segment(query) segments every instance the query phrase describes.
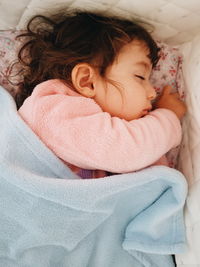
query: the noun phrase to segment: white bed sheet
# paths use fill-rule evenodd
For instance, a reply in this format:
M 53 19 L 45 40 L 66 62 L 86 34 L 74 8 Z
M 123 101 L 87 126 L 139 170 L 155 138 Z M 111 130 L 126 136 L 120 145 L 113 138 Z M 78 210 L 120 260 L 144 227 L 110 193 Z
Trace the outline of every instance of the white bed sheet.
M 188 243 L 188 251 L 184 254 L 180 255 L 176 255 L 177 266 L 182 267 L 200 267 L 200 163 L 200 92 L 200 34 L 191 41 L 181 46 L 181 49 L 184 56 L 183 71 L 183 75 L 185 79 L 186 91 L 186 99 L 188 111 L 183 123 L 183 141 L 182 143 L 179 161 L 179 168 L 187 178 L 189 185 L 189 191 L 185 208 L 185 219 Z
M 68 6 L 68 8 L 80 8 L 88 10 L 100 10 L 106 13 L 117 14 L 126 17 L 138 17 L 147 21 L 155 26 L 155 36 L 169 43 L 176 44 L 185 42 L 193 39 L 196 34 L 199 33 L 200 23 L 200 4 L 199 0 L 192 0 L 188 1 L 184 0 L 151 0 L 153 1 L 145 0 L 140 1 L 132 0 L 54 0 L 18 0 L 17 5 L 13 5 L 13 0 L 0 0 L 0 30 L 17 28 L 22 29 L 26 21 L 26 19 L 37 13 L 49 13 L 51 9 L 62 8 Z

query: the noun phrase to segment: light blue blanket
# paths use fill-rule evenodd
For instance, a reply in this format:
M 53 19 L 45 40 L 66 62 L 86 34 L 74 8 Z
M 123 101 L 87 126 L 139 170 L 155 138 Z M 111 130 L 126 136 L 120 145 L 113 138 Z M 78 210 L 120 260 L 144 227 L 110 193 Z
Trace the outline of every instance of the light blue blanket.
M 0 87 L 0 267 L 7 267 L 145 267 L 170 267 L 174 265 L 170 254 L 182 253 L 186 249 L 183 216 L 183 206 L 185 201 L 187 190 L 185 179 L 178 171 L 162 166 L 151 167 L 139 172 L 114 176 L 107 178 L 86 180 L 78 179 L 38 138 L 19 117 L 13 99 L 4 89 Z

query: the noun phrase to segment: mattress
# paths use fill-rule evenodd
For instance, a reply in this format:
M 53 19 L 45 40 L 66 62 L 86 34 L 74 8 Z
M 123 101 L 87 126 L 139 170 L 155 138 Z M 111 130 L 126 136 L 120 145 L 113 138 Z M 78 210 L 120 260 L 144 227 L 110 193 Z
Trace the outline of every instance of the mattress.
M 146 0 L 139 1 L 131 0 L 99 0 L 101 1 L 90 0 L 20 0 L 13 9 L 13 0 L 0 0 L 0 30 L 17 29 L 19 30 L 23 29 L 27 19 L 37 13 L 47 14 L 51 13 L 54 9 L 60 10 L 67 6 L 70 9 L 81 9 L 93 11 L 94 10 L 102 11 L 106 14 L 115 14 L 127 18 L 136 17 L 148 22 L 154 26 L 153 36 L 168 44 L 177 46 L 183 54 L 183 75 L 185 83 L 185 99 L 188 108 L 188 112 L 183 121 L 183 141 L 181 146 L 178 167 L 183 173 L 188 180 L 189 190 L 185 208 L 185 219 L 188 243 L 188 251 L 184 254 L 176 255 L 177 266 L 193 267 L 200 266 L 200 167 L 199 163 L 200 159 L 200 107 L 199 103 L 200 99 L 200 8 L 200 2 L 197 0 L 184 1 L 176 0 L 154 0 L 150 1 Z

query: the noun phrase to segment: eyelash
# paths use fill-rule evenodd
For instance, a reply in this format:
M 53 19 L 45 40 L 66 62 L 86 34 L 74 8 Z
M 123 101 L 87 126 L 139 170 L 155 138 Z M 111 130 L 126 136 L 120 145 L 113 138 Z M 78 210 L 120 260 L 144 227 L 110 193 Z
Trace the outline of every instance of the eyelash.
M 142 80 L 146 80 L 145 79 L 144 77 L 139 75 L 135 75 L 136 77 Z

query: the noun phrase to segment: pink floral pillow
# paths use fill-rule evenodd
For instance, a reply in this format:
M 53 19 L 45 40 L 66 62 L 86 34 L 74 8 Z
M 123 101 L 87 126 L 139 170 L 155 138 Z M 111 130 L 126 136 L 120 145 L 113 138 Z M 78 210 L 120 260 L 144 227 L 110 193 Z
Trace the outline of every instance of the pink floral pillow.
M 170 85 L 173 87 L 173 91 L 178 91 L 180 95 L 181 99 L 184 99 L 184 82 L 182 74 L 182 66 L 183 60 L 182 55 L 180 52 L 178 48 L 172 47 L 158 41 L 158 45 L 161 49 L 160 54 L 160 58 L 156 66 L 152 72 L 150 80 L 159 95 L 162 91 L 162 90 L 165 85 Z
M 9 66 L 16 61 L 17 57 L 17 53 L 20 45 L 20 41 L 15 37 L 21 32 L 17 31 L 0 31 L 0 85 L 1 85 L 13 94 L 15 94 L 16 90 L 17 90 L 17 86 L 15 85 L 17 81 L 17 77 L 16 79 L 14 76 L 12 80 L 14 84 L 9 83 L 6 77 L 9 73 L 10 71 Z
M 162 88 L 166 85 L 171 85 L 174 89 L 174 91 L 178 91 L 182 99 L 184 99 L 184 84 L 182 74 L 182 56 L 177 48 L 171 47 L 163 43 L 159 42 L 157 43 L 161 49 L 160 59 L 156 67 L 153 71 L 150 79 L 158 94 L 158 95 L 162 92 Z M 0 84 L 14 95 L 18 86 L 10 84 L 7 80 L 5 76 L 9 74 L 9 65 L 17 60 L 17 52 L 20 45 L 20 41 L 15 37 L 21 32 L 15 31 L 0 31 Z M 176 148 L 167 153 L 167 157 L 169 162 L 170 167 L 175 167 L 179 150 L 179 147 Z M 17 80 L 14 81 L 17 82 Z
M 158 42 L 158 44 L 161 49 L 160 57 L 159 61 L 156 66 L 156 67 L 152 72 L 150 80 L 156 90 L 158 95 L 162 92 L 163 87 L 166 85 L 171 85 L 173 89 L 172 91 L 180 93 L 179 94 L 181 99 L 184 100 L 185 96 L 184 86 L 184 82 L 182 70 L 183 57 L 178 48 L 172 47 L 162 43 Z M 181 146 L 179 146 L 175 148 L 170 150 L 166 155 L 169 163 L 169 166 L 175 168 L 177 164 L 177 160 L 180 147 Z

